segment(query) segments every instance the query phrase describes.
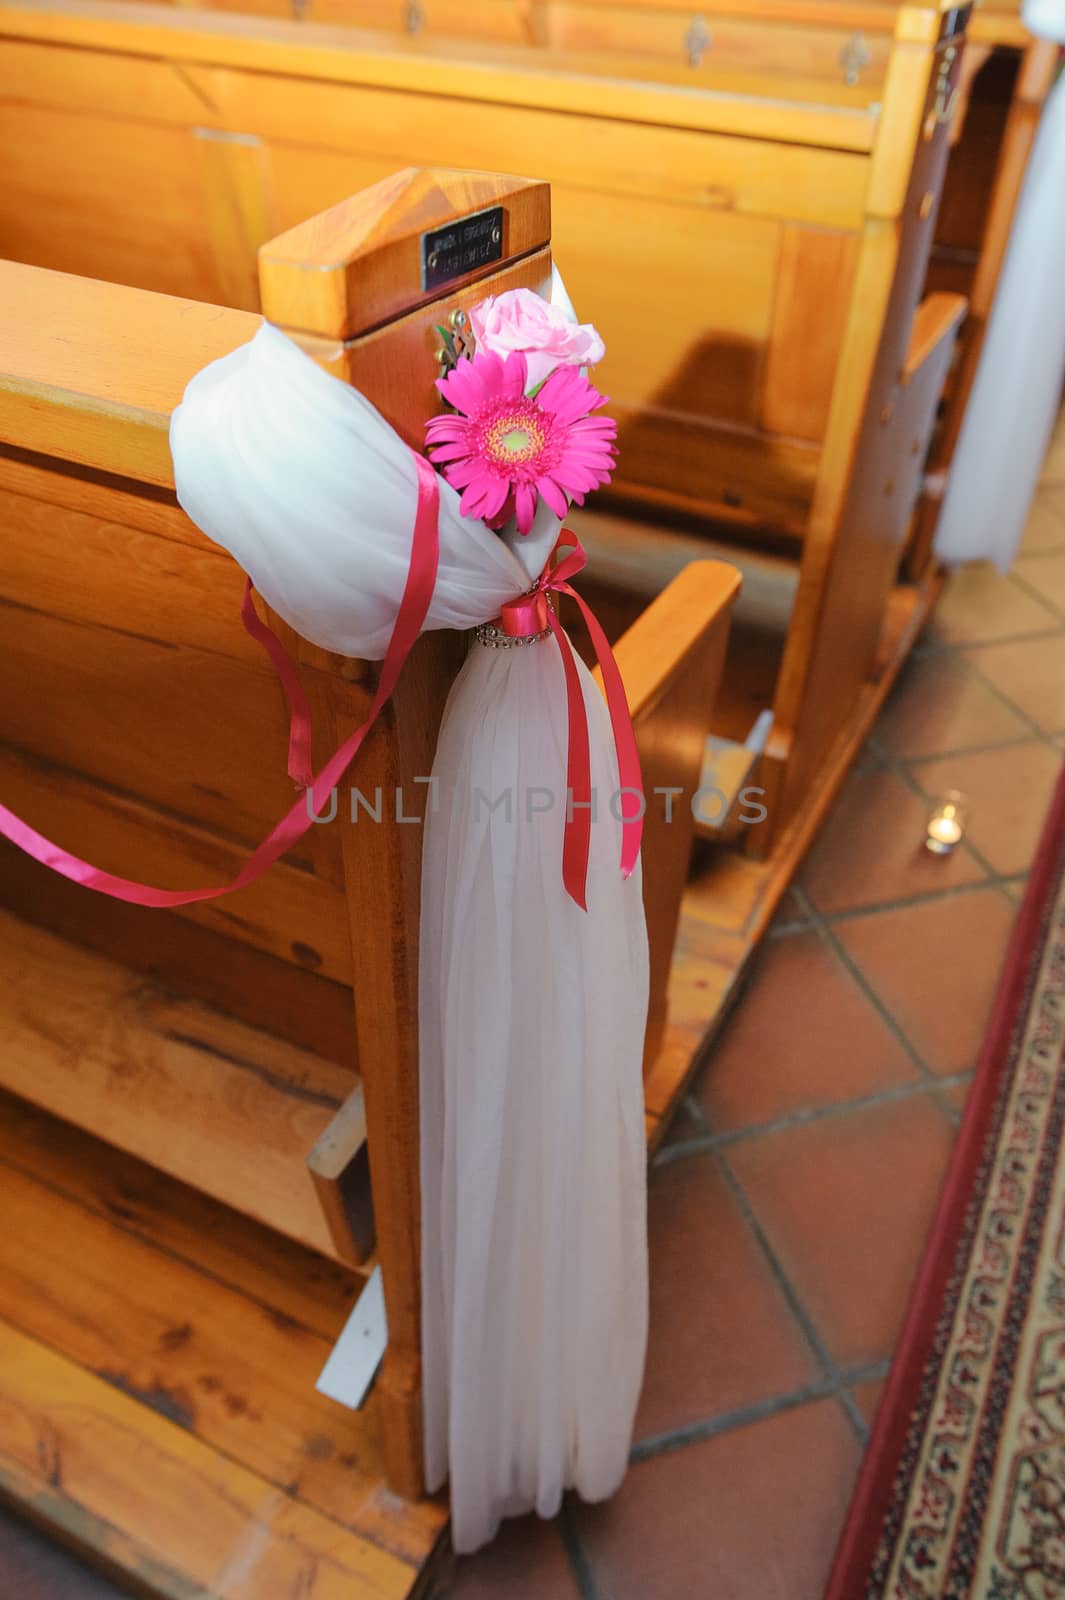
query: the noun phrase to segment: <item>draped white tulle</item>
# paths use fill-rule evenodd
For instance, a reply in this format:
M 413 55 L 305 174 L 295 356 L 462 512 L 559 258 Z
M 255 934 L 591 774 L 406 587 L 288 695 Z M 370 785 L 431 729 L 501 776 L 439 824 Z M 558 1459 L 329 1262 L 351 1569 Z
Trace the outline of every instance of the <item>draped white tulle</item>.
M 532 1509 L 553 1516 L 566 1485 L 595 1500 L 614 1492 L 623 1475 L 642 1370 L 647 1316 L 642 1049 L 647 990 L 647 951 L 639 872 L 625 883 L 619 873 L 620 828 L 609 813 L 619 782 L 602 697 L 582 673 L 593 738 L 593 787 L 600 818 L 593 830 L 586 916 L 559 887 L 565 802 L 566 715 L 562 665 L 553 641 L 513 650 L 474 648 L 451 696 L 436 753 L 442 805 L 429 824 L 424 858 L 421 993 L 423 1248 L 427 1474 L 435 1488 L 450 1470 L 454 1544 L 472 1550 L 492 1536 L 502 1515 Z
M 269 605 L 306 639 L 340 654 L 378 660 L 385 654 L 408 572 L 418 473 L 410 450 L 364 396 L 325 373 L 279 330 L 265 322 L 251 341 L 195 374 L 172 418 L 170 438 L 178 497 L 192 521 L 236 558 Z M 460 516 L 458 494 L 440 479 L 439 573 L 426 628 L 466 628 L 489 619 L 540 571 L 561 526 L 556 518 L 541 515 L 525 543 L 521 562 L 485 524 Z
M 641 1066 L 649 978 L 640 875 L 619 875 L 620 825 L 611 810 L 618 771 L 604 701 L 582 665 L 596 802 L 585 914 L 567 897 L 560 874 L 566 798 L 566 699 L 558 645 L 549 639 L 510 650 L 475 644 L 448 701 L 434 769 L 437 808 L 428 819 L 423 850 L 420 974 L 421 1152 L 426 1471 L 433 1489 L 450 1477 L 455 1547 L 469 1551 L 493 1536 L 502 1515 L 533 1509 L 550 1516 L 567 1485 L 594 1499 L 611 1494 L 624 1474 L 646 1343 L 645 1155 Z M 174 416 L 171 437 L 178 497 L 194 522 L 238 559 L 270 605 L 310 641 L 345 654 L 374 658 L 384 655 L 407 574 L 417 495 L 415 466 L 407 448 L 364 396 L 326 375 L 280 332 L 266 324 L 249 344 L 198 373 Z M 440 481 L 440 571 L 426 627 L 467 627 L 490 620 L 541 571 L 560 525 L 542 513 L 525 541 L 461 517 L 455 492 Z
M 936 553 L 947 563 L 990 558 L 1004 571 L 1012 563 L 1025 525 L 1065 383 L 1065 78 L 1059 78 L 1046 103 L 1029 163 L 977 374 L 953 463 L 935 540 Z M 1065 0 L 1027 0 L 1023 18 L 1033 31 L 1065 44 Z

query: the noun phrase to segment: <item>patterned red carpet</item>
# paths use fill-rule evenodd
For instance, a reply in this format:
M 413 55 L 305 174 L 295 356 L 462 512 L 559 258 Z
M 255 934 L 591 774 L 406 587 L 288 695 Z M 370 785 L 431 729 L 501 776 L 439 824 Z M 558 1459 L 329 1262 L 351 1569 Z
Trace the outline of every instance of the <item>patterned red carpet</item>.
M 859 1485 L 841 1542 L 825 1600 L 1061 1600 L 1065 1593 L 1065 895 L 1065 773 L 1059 783 L 1009 953 L 964 1124 Z

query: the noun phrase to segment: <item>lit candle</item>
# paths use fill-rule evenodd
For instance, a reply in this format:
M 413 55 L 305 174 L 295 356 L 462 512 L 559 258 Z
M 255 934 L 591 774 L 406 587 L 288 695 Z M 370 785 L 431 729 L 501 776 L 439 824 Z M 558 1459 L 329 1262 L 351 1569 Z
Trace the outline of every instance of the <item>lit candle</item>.
M 931 853 L 945 855 L 952 852 L 963 836 L 965 820 L 965 797 L 957 791 L 950 791 L 940 798 L 928 821 L 925 845 Z

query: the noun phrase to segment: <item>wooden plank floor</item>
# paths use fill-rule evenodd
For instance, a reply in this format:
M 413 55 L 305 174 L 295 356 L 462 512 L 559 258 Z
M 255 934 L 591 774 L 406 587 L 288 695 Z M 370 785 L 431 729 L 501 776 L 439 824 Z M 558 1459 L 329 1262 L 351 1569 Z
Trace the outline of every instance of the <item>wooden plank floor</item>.
M 314 1381 L 358 1291 L 358 1277 L 32 1107 L 3 1095 L 0 1101 L 0 1205 L 6 1223 L 0 1238 L 0 1493 L 26 1506 L 64 1536 L 132 1574 L 166 1600 L 203 1594 L 233 1600 L 394 1600 L 409 1595 L 443 1528 L 446 1510 L 437 1502 L 401 1502 L 384 1487 L 379 1418 L 373 1398 L 355 1414 L 315 1393 Z

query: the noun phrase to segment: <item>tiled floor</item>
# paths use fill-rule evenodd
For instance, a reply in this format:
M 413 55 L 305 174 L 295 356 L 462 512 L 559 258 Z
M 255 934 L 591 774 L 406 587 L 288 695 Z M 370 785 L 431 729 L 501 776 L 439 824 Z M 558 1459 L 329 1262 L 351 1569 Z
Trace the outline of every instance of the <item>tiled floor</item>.
M 1065 424 L 1062 420 L 1016 568 L 1007 578 L 983 565 L 957 572 L 763 948 L 752 981 L 656 1161 L 650 1184 L 652 1331 L 631 1470 L 617 1499 L 599 1508 L 569 1503 L 554 1524 L 509 1523 L 491 1549 L 459 1562 L 441 1600 L 819 1600 L 981 1044 L 984 1021 L 1065 743 Z M 965 846 L 941 861 L 920 848 L 930 800 L 946 788 L 962 789 L 972 804 Z

